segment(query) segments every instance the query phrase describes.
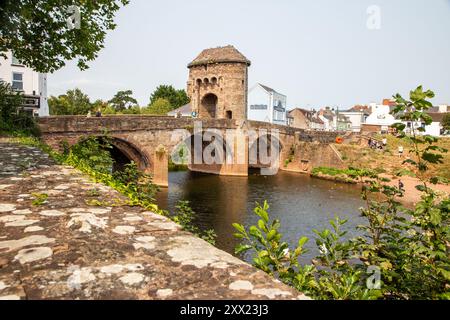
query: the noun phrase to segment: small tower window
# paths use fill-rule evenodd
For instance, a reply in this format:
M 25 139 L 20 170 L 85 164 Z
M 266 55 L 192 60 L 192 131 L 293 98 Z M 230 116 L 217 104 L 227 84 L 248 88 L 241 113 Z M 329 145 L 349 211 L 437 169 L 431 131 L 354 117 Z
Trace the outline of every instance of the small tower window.
M 217 78 L 216 77 L 212 77 L 211 82 L 214 86 L 215 85 L 217 84 Z
M 197 85 L 201 85 L 202 81 L 201 79 L 197 79 L 197 81 L 196 79 Z
M 226 110 L 226 118 L 228 119 L 232 119 L 232 111 L 228 110 L 227 112 Z
M 210 79 L 206 78 L 204 80 L 205 85 L 208 85 L 209 84 L 209 80 Z

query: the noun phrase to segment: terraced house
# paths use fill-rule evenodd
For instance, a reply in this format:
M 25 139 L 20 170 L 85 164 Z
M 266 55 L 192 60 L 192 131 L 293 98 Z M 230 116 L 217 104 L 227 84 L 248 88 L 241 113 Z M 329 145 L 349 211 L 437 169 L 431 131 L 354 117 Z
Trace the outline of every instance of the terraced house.
M 292 127 L 303 129 L 321 130 L 325 130 L 324 122 L 316 115 L 315 111 L 299 108 L 295 108 L 290 110 L 288 114 L 291 121 L 289 125 Z

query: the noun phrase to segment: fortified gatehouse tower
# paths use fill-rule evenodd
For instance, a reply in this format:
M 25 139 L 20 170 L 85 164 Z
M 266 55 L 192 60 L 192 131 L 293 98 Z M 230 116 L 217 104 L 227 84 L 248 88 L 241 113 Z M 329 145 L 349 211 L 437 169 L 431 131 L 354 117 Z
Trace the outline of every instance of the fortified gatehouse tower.
M 191 101 L 192 111 L 197 112 L 199 118 L 212 119 L 234 119 L 243 120 L 247 119 L 248 68 L 251 63 L 248 59 L 235 48 L 231 45 L 229 46 L 207 49 L 203 50 L 197 58 L 188 65 L 189 71 L 189 78 L 187 86 L 187 91 Z

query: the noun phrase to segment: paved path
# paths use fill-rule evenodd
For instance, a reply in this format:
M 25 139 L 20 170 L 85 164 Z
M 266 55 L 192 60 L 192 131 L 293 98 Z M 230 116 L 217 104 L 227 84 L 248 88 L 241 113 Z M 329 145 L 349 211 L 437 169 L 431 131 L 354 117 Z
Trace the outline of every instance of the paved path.
M 93 206 L 86 204 L 88 200 L 111 201 L 124 198 L 110 188 L 94 183 L 73 168 L 55 165 L 38 149 L 0 142 L 0 299 L 306 299 L 306 297 L 238 259 L 179 229 L 178 225 L 165 218 L 137 207 L 119 206 Z M 42 204 L 32 204 L 33 200 L 45 193 L 49 198 Z

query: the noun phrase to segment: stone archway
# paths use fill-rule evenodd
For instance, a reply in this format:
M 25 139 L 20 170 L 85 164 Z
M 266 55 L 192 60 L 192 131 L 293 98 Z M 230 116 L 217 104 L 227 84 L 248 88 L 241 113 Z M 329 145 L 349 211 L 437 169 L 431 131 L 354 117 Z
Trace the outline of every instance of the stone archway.
M 139 150 L 140 149 L 128 141 L 115 137 L 108 137 L 109 140 L 114 149 L 110 150 L 112 155 L 115 160 L 120 160 L 122 161 L 128 159 L 129 162 L 133 161 L 137 166 L 141 170 L 145 172 L 151 172 L 151 163 L 148 157 Z M 119 170 L 121 166 L 120 162 L 116 167 Z
M 223 172 L 227 172 L 227 168 L 233 164 L 232 153 L 232 149 L 223 136 L 223 132 L 213 129 L 193 133 L 185 137 L 173 148 L 172 159 L 175 163 L 187 165 L 190 171 L 200 172 L 214 174 L 222 174 Z
M 269 133 L 268 134 L 264 134 L 249 142 L 249 169 L 256 169 L 269 168 L 274 165 L 273 161 L 277 162 L 276 165 L 280 165 L 280 160 L 283 148 L 283 145 L 279 139 L 275 136 Z
M 217 117 L 218 109 L 217 111 L 218 98 L 215 94 L 211 93 L 208 93 L 202 98 L 200 106 L 200 117 L 205 118 L 211 118 L 213 119 Z

